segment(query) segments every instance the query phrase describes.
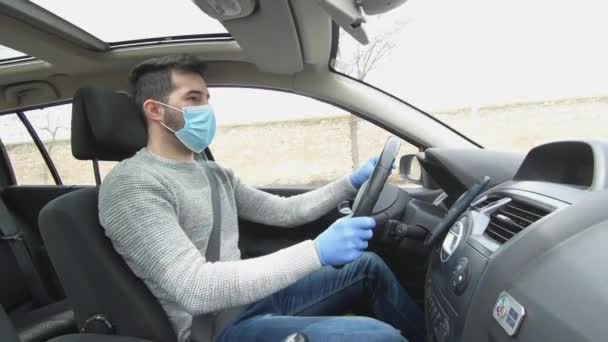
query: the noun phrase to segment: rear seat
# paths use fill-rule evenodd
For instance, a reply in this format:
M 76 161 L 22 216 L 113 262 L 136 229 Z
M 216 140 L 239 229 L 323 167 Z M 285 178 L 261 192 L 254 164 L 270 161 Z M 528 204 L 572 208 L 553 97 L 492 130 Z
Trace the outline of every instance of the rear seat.
M 9 315 L 17 332 L 21 342 L 40 342 L 47 341 L 54 337 L 77 332 L 75 321 L 74 313 L 70 306 L 68 301 L 66 299 L 35 309 L 25 312 L 18 312 Z
M 38 277 L 26 277 L 28 271 L 23 269 L 24 256 L 21 257 L 21 264 L 15 256 L 16 251 L 9 244 L 21 244 L 25 242 L 7 239 L 0 229 L 0 261 L 0 272 L 4 275 L 0 285 L 0 304 L 7 311 L 13 326 L 16 330 L 21 342 L 39 342 L 46 341 L 54 337 L 75 332 L 77 332 L 74 315 L 62 291 L 53 291 L 53 284 L 44 283 L 44 281 L 51 282 L 47 274 L 55 272 L 48 269 L 47 263 L 40 256 L 45 253 L 37 227 L 33 227 L 15 213 L 13 209 L 5 201 L 5 191 L 0 200 L 0 225 L 6 230 L 11 230 L 16 227 L 25 240 L 31 264 Z M 39 290 L 32 292 L 31 288 Z M 36 284 L 32 284 L 35 280 Z
M 150 342 L 150 341 L 137 338 L 115 336 L 92 334 L 69 334 L 55 337 L 47 342 Z M 15 330 L 3 307 L 0 304 L 0 341 L 3 342 L 23 342 L 22 341 Z

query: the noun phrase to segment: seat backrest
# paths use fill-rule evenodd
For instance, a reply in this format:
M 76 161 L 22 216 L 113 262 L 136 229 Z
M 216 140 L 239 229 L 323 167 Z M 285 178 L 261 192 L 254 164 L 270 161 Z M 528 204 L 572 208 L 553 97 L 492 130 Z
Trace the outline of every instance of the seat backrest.
M 55 268 L 63 284 L 68 298 L 74 307 L 78 326 L 82 328 L 87 320 L 97 315 L 103 315 L 113 326 L 118 335 L 138 337 L 160 342 L 172 342 L 176 340 L 175 334 L 161 306 L 142 281 L 133 274 L 120 255 L 116 253 L 98 221 L 98 192 L 97 188 L 79 190 L 65 195 L 48 203 L 40 214 L 40 225 L 42 234 Z
M 82 328 L 88 320 L 97 315 L 102 315 L 111 324 L 118 335 L 138 337 L 160 342 L 172 342 L 176 340 L 176 336 L 165 313 L 156 299 L 141 280 L 135 276 L 119 254 L 114 249 L 98 220 L 98 188 L 90 188 L 74 191 L 49 202 L 40 213 L 39 222 L 41 233 L 54 266 L 63 285 L 67 296 L 74 308 L 78 326 Z M 146 144 L 147 135 L 144 123 L 136 106 L 127 94 L 102 89 L 84 88 L 75 93 L 72 117 L 72 153 L 77 159 L 86 160 L 96 159 L 101 160 L 119 161 L 132 155 Z

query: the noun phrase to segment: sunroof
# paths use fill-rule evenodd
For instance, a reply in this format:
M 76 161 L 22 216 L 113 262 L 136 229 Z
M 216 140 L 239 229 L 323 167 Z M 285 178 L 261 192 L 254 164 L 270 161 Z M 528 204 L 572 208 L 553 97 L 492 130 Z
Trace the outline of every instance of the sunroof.
M 11 49 L 7 47 L 0 45 L 0 60 L 4 60 L 14 58 L 27 56 L 27 55 L 19 51 Z
M 226 29 L 216 20 L 208 16 L 194 4 L 192 0 L 155 1 L 149 0 L 114 0 L 92 1 L 56 0 L 31 0 L 31 1 L 102 40 L 110 43 L 133 40 L 163 37 L 191 35 L 227 33 Z

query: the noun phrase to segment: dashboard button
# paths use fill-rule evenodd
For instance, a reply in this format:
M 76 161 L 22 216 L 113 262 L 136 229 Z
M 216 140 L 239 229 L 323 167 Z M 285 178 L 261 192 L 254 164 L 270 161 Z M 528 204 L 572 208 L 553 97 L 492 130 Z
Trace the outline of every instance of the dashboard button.
M 453 290 L 456 295 L 460 295 L 464 293 L 469 283 L 471 275 L 471 271 L 470 260 L 464 256 L 463 258 L 459 259 L 458 262 L 453 271 L 452 274 L 451 282 Z

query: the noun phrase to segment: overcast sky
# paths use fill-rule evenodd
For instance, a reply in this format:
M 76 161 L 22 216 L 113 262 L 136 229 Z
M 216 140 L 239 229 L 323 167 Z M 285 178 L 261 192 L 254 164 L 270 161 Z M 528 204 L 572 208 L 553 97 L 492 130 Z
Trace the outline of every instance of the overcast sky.
M 608 2 L 603 0 L 411 0 L 393 12 L 377 17 L 369 17 L 366 27 L 370 36 L 391 30 L 405 22 L 404 28 L 392 37 L 396 48 L 370 74 L 367 81 L 430 112 L 458 107 L 474 107 L 492 104 L 552 99 L 566 97 L 608 95 L 608 50 L 606 42 Z M 110 42 L 159 36 L 225 32 L 220 23 L 207 17 L 189 0 L 156 1 L 136 0 L 75 1 L 71 0 L 35 0 L 34 2 L 56 13 L 102 39 Z M 294 95 L 273 95 L 263 91 L 244 91 L 213 89 L 211 102 L 216 108 L 220 124 L 249 122 L 252 118 L 270 120 L 343 114 L 340 110 Z M 0 58 L 14 57 L 20 53 L 0 47 Z M 344 52 L 352 51 L 353 39 L 342 39 L 341 46 Z M 57 109 L 69 112 L 69 107 Z
M 367 28 L 371 36 L 390 29 L 400 22 L 406 22 L 406 26 L 393 39 L 397 47 L 369 77 L 368 81 L 426 110 L 439 110 L 456 107 L 538 100 L 577 96 L 608 95 L 608 47 L 606 43 L 608 2 L 604 0 L 411 0 L 393 12 L 382 15 L 380 19 L 369 18 Z

